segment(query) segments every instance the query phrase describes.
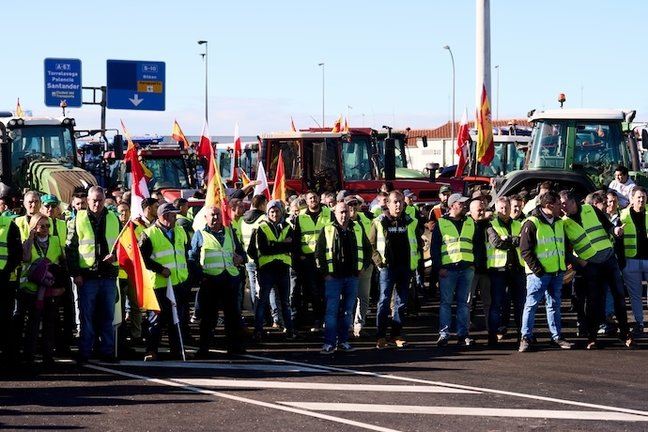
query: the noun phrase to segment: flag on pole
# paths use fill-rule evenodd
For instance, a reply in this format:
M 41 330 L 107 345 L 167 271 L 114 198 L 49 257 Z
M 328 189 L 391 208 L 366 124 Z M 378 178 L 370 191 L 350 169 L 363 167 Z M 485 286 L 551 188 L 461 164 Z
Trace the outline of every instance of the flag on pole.
M 204 157 L 208 159 L 213 156 L 213 148 L 211 138 L 209 134 L 207 121 L 206 123 L 205 121 L 202 131 L 201 135 L 197 149 L 197 155 L 200 157 Z
M 477 116 L 477 129 L 478 133 L 477 142 L 476 158 L 482 165 L 490 165 L 494 155 L 493 129 L 490 106 L 486 89 L 485 83 L 482 88 L 481 103 Z
M 344 125 L 343 132 L 345 133 L 349 133 L 350 130 L 349 127 L 348 119 L 345 116 L 344 121 Z
M 469 148 L 471 141 L 470 135 L 469 133 L 467 108 L 465 108 L 463 116 L 460 125 L 457 137 L 456 152 L 459 158 L 455 174 L 456 177 L 462 176 L 466 164 L 469 158 Z
M 184 144 L 184 148 L 185 150 L 189 149 L 191 143 L 190 142 L 186 137 L 176 119 L 174 122 L 171 137 L 172 135 L 172 139 L 178 142 L 183 142 Z
M 144 198 L 150 197 L 144 168 L 139 160 L 136 147 L 122 120 L 120 121 L 123 131 L 128 143 L 127 150 L 125 154 L 124 160 L 130 163 L 131 171 L 131 218 L 141 217 L 142 213 L 142 202 Z
M 167 282 L 166 295 L 167 299 L 170 301 L 172 309 L 172 314 L 173 324 L 176 325 L 179 323 L 179 317 L 177 309 L 177 304 L 173 288 L 171 281 L 171 278 L 167 278 Z
M 19 118 L 22 118 L 24 114 L 21 106 L 19 98 L 17 98 L 17 100 L 15 116 Z
M 229 226 L 231 222 L 230 208 L 227 196 L 216 158 L 212 156 L 211 161 L 213 165 L 209 170 L 214 173 L 208 180 L 205 204 L 205 208 L 214 207 L 220 207 L 222 212 L 223 226 Z
M 280 150 L 278 157 L 276 172 L 272 195 L 272 199 L 277 199 L 286 202 L 286 193 L 285 176 L 284 163 L 282 155 L 282 150 Z
M 128 221 L 126 229 L 120 239 L 117 250 L 117 255 L 120 266 L 128 275 L 128 279 L 135 286 L 138 304 L 141 309 L 146 310 L 159 311 L 160 309 L 157 299 L 154 292 L 153 279 L 146 268 L 138 245 L 137 236 L 135 232 L 135 227 L 132 221 Z
M 272 199 L 271 198 L 269 188 L 265 171 L 262 162 L 259 162 L 259 164 L 257 172 L 257 176 L 256 180 L 260 182 L 259 184 L 255 186 L 254 191 L 254 195 L 265 195 L 268 200 Z
M 291 115 L 291 130 L 292 132 L 296 132 L 297 130 L 295 126 L 294 120 L 293 119 Z
M 342 124 L 341 126 L 342 120 L 342 116 L 340 115 L 335 122 L 333 127 L 331 130 L 331 132 L 336 133 L 338 133 L 342 131 Z
M 249 178 L 246 172 L 241 168 L 239 168 L 241 180 L 244 187 L 249 184 L 251 180 Z
M 239 133 L 239 126 L 237 121 L 235 125 L 234 140 L 234 166 L 232 176 L 232 183 L 234 184 L 239 181 L 237 167 L 238 169 L 239 162 L 241 155 L 241 139 Z

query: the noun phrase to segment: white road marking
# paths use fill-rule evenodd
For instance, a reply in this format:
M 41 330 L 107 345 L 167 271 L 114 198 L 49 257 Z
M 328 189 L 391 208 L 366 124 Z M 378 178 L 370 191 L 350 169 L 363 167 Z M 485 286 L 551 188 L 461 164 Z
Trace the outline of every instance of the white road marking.
M 122 366 L 150 368 L 197 369 L 241 370 L 245 370 L 271 372 L 311 373 L 320 373 L 323 371 L 318 368 L 313 368 L 306 366 L 285 364 L 285 365 L 263 363 L 257 363 L 253 364 L 247 363 L 220 363 L 192 362 L 169 361 L 155 362 L 133 361 L 122 361 L 118 364 Z
M 291 407 L 274 403 L 270 403 L 242 397 L 200 388 L 186 385 L 167 380 L 160 379 L 143 376 L 101 366 L 92 364 L 88 364 L 84 367 L 143 381 L 179 388 L 188 391 L 201 394 L 210 395 L 222 398 L 263 407 L 307 416 L 353 426 L 364 429 L 380 432 L 401 432 L 397 430 L 351 420 L 320 413 L 308 411 L 298 408 Z
M 605 411 L 583 411 L 528 409 L 455 407 L 431 406 L 362 404 L 344 403 L 296 402 L 277 402 L 285 405 L 315 411 L 362 412 L 409 414 L 472 416 L 503 417 L 530 418 L 580 420 L 648 422 L 648 417 L 637 415 Z
M 273 381 L 238 379 L 208 379 L 192 378 L 188 379 L 170 378 L 174 381 L 193 386 L 239 388 L 276 389 L 311 390 L 356 391 L 380 392 L 427 393 L 448 393 L 477 394 L 478 392 L 438 386 L 396 385 L 376 385 L 354 384 L 328 383 L 299 382 L 287 381 Z
M 315 368 L 319 368 L 324 371 L 337 372 L 394 380 L 420 384 L 433 385 L 473 391 L 481 393 L 489 393 L 555 403 L 607 411 L 639 415 L 640 416 L 648 416 L 648 411 L 644 411 L 589 403 L 557 398 L 493 389 L 462 385 L 400 376 L 335 367 L 297 362 L 247 354 L 242 357 L 264 361 L 277 363 L 301 365 Z

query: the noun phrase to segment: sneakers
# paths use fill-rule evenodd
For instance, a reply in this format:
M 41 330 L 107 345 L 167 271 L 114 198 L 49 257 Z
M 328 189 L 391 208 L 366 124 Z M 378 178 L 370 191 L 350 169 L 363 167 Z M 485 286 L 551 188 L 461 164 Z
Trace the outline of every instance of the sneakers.
M 344 342 L 346 343 L 338 344 L 337 350 L 339 351 L 346 352 L 351 352 L 355 350 L 348 342 Z
M 475 345 L 475 340 L 472 338 L 468 336 L 464 336 L 466 337 L 459 337 L 458 340 L 458 344 L 459 346 L 463 346 L 470 347 Z
M 147 352 L 143 359 L 145 362 L 150 361 L 156 361 L 158 360 L 158 356 L 157 353 L 153 352 Z
M 396 346 L 398 348 L 402 348 L 406 346 L 407 345 L 407 341 L 401 337 L 399 336 L 397 336 L 393 338 L 392 341 Z
M 572 349 L 573 345 L 573 344 L 567 341 L 561 337 L 562 338 L 555 339 L 551 341 L 552 345 L 553 345 L 560 348 L 561 349 L 568 350 Z
M 386 338 L 380 338 L 377 340 L 376 347 L 376 348 L 380 350 L 383 349 L 388 348 L 389 345 Z
M 589 341 L 586 346 L 586 349 L 589 350 L 596 350 L 599 348 L 597 342 L 598 341 Z
M 448 344 L 448 338 L 445 336 L 439 336 L 439 337 L 436 343 L 437 345 L 437 347 L 446 347 Z
M 531 348 L 531 344 L 530 340 L 526 337 L 523 337 L 520 341 L 520 346 L 519 344 L 518 352 L 522 353 L 524 352 L 528 352 Z
M 634 339 L 631 335 L 628 335 L 624 342 L 625 346 L 630 349 L 637 349 L 638 347 L 638 346 Z
M 358 323 L 355 323 L 353 327 L 353 335 L 355 338 L 359 338 L 361 337 L 362 325 Z
M 333 345 L 328 344 L 324 344 L 321 350 L 320 349 L 320 354 L 325 355 L 330 355 L 334 354 L 335 349 L 333 346 Z

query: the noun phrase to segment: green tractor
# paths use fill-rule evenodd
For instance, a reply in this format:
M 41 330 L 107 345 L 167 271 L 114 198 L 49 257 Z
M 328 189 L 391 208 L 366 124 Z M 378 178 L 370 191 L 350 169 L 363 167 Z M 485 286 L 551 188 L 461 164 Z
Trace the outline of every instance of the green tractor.
M 81 168 L 81 158 L 77 150 L 75 138 L 75 120 L 71 118 L 25 117 L 15 117 L 10 113 L 0 112 L 0 196 L 20 197 L 27 189 L 56 195 L 64 205 L 69 204 L 75 191 L 88 188 L 97 184 L 95 177 L 87 171 Z
M 533 125 L 532 139 L 523 169 L 512 172 L 501 178 L 496 179 L 495 187 L 497 196 L 507 196 L 524 191 L 533 194 L 541 182 L 550 181 L 556 190 L 570 189 L 583 197 L 596 190 L 605 189 L 613 178 L 615 168 L 620 165 L 627 167 L 636 183 L 645 186 L 648 182 L 646 176 L 640 169 L 640 157 L 637 142 L 630 128 L 636 112 L 607 109 L 552 109 L 538 112 L 532 110 L 529 114 L 529 120 Z

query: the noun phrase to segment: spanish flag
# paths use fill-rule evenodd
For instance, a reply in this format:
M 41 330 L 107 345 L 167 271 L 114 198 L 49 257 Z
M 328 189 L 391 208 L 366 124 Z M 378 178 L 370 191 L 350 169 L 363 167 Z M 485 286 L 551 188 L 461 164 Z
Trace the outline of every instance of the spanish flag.
M 190 142 L 186 137 L 176 119 L 174 122 L 172 130 L 172 139 L 178 142 L 183 142 L 184 144 L 184 148 L 185 150 L 189 149 L 191 143 Z
M 250 182 L 249 176 L 247 174 L 242 168 L 238 168 L 240 172 L 240 179 L 241 177 L 242 185 L 244 186 L 248 185 Z
M 117 253 L 119 263 L 122 268 L 128 275 L 129 282 L 135 285 L 137 295 L 137 299 L 139 307 L 144 310 L 159 311 L 160 309 L 155 293 L 154 294 L 153 279 L 149 275 L 142 258 L 138 243 L 134 225 L 132 221 L 128 221 L 125 231 L 120 238 Z
M 494 149 L 492 116 L 489 102 L 485 85 L 482 88 L 481 105 L 477 115 L 477 128 L 478 132 L 477 143 L 477 160 L 483 165 L 489 165 L 494 157 Z

